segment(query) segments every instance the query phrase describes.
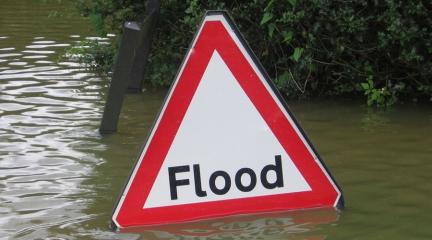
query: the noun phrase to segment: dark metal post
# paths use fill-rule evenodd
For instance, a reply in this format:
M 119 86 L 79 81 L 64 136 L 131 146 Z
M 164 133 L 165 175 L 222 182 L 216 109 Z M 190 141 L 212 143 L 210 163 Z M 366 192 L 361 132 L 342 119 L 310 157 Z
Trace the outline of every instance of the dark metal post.
M 160 0 L 149 0 L 147 3 L 145 16 L 147 17 L 142 21 L 141 30 L 138 37 L 135 50 L 136 52 L 135 57 L 130 75 L 130 80 L 128 90 L 135 92 L 141 92 L 145 73 L 152 42 L 154 30 L 158 19 L 160 6 Z
M 136 22 L 126 22 L 123 27 L 123 33 L 118 52 L 117 60 L 116 61 L 105 106 L 101 125 L 99 131 L 102 133 L 111 133 L 117 131 L 117 125 L 123 101 L 124 95 L 127 90 L 129 81 L 128 80 L 131 71 L 135 53 L 135 45 L 140 28 Z
M 137 22 L 126 22 L 123 27 L 123 33 L 109 90 L 99 131 L 104 134 L 109 133 L 116 132 L 119 118 L 125 93 L 128 89 L 137 92 L 141 92 L 148 57 L 152 41 L 152 37 L 159 13 L 160 5 L 160 0 L 149 0 L 147 3 L 145 18 L 140 26 Z

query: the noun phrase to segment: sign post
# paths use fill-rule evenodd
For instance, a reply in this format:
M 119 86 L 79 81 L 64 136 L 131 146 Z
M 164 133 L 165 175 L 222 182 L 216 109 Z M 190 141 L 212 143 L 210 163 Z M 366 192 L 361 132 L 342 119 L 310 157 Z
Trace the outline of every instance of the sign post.
M 146 16 L 141 23 L 135 22 L 126 22 L 123 27 L 123 32 L 115 65 L 106 101 L 99 131 L 103 134 L 108 134 L 116 132 L 124 97 L 127 91 L 134 92 L 141 92 L 148 58 L 152 41 L 153 34 L 159 13 L 160 4 L 160 0 L 148 0 L 146 8 Z
M 225 12 L 212 11 L 207 13 L 190 47 L 147 140 L 126 186 L 114 211 L 112 219 L 114 226 L 118 228 L 189 221 L 230 215 L 325 207 L 343 207 L 342 192 L 296 121 L 259 62 L 248 46 L 231 20 Z

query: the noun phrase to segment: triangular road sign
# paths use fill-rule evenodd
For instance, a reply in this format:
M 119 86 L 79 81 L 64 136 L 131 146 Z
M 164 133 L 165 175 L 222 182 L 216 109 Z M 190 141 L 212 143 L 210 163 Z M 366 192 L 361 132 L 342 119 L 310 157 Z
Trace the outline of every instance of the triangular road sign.
M 324 207 L 343 206 L 342 194 L 340 189 L 269 79 L 262 67 L 225 12 L 208 12 L 184 60 L 145 145 L 114 212 L 112 219 L 116 228 L 179 222 L 237 214 Z

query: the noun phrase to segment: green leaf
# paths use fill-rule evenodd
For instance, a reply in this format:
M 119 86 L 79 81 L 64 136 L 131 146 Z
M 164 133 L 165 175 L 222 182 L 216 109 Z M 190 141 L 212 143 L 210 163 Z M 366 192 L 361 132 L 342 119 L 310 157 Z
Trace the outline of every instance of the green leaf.
M 194 10 L 190 7 L 188 7 L 185 11 L 186 14 L 191 14 L 193 11 Z
M 297 0 L 288 0 L 289 2 L 292 6 L 293 7 L 295 7 L 297 3 Z
M 361 83 L 361 85 L 362 89 L 367 90 L 371 87 L 370 86 L 369 84 L 364 82 L 365 83 Z
M 371 98 L 373 101 L 377 100 L 380 94 L 378 93 L 380 92 L 374 91 L 371 96 Z
M 285 82 L 287 82 L 289 79 L 289 75 L 288 71 L 284 71 L 283 73 L 278 76 L 278 81 Z
M 273 14 L 270 12 L 265 12 L 262 19 L 260 23 L 260 25 L 262 25 L 266 23 L 272 19 L 273 18 Z
M 288 71 L 284 71 L 282 74 L 278 75 L 275 82 L 278 89 L 282 89 L 287 87 L 289 83 L 289 75 Z
M 274 30 L 276 29 L 276 25 L 272 23 L 273 24 L 269 24 L 268 27 L 268 34 L 271 39 L 273 36 Z
M 284 31 L 283 33 L 282 31 L 283 41 L 284 42 L 288 42 L 288 43 L 292 40 L 293 34 L 293 32 L 291 31 Z
M 302 54 L 302 52 L 305 50 L 302 48 L 295 48 L 292 57 L 294 61 L 298 62 L 298 61 L 300 58 Z
M 271 0 L 267 5 L 264 10 L 265 11 L 267 12 L 270 7 L 272 7 L 273 4 L 275 0 Z

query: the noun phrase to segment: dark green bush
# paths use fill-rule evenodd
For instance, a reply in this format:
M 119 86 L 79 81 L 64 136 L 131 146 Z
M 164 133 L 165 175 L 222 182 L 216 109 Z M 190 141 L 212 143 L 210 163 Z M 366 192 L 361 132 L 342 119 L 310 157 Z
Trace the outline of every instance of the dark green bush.
M 161 7 L 161 15 L 150 60 L 151 64 L 147 77 L 153 85 L 168 86 L 171 82 L 202 17 L 206 10 L 222 9 L 228 11 L 277 86 L 286 97 L 337 96 L 368 96 L 368 105 L 385 105 L 393 103 L 398 99 L 431 100 L 432 92 L 432 65 L 431 61 L 432 45 L 432 4 L 429 0 L 419 1 L 385 0 L 353 1 L 309 0 L 311 1 L 283 0 L 260 1 L 256 0 L 219 1 L 213 0 L 204 1 L 190 0 L 184 1 L 164 0 Z M 89 16 L 101 32 L 120 32 L 122 21 L 139 19 L 144 11 L 145 1 L 120 0 L 79 0 L 78 5 L 84 15 Z

